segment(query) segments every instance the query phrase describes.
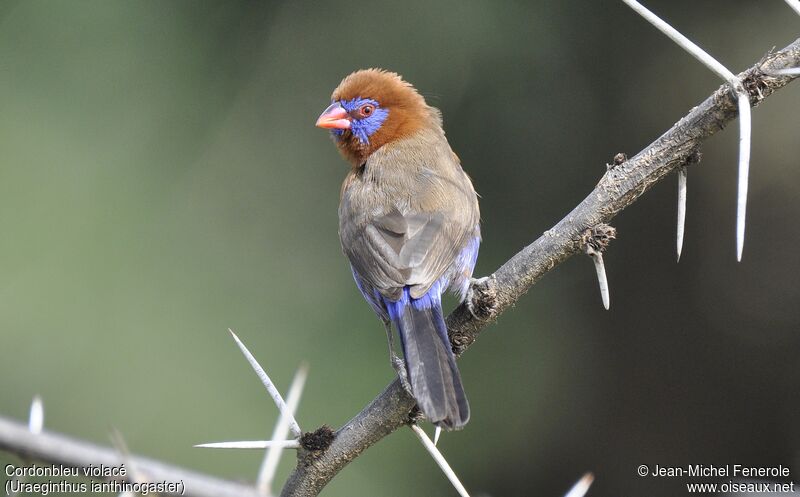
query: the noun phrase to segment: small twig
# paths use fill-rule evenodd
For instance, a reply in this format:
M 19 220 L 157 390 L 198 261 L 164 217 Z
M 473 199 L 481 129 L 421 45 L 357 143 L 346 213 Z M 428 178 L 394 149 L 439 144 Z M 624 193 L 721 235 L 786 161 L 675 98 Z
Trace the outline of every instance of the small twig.
M 271 488 L 283 450 L 279 445 L 273 445 L 267 451 L 263 460 L 256 483 L 256 487 L 261 495 L 266 496 L 272 495 Z M 294 415 L 297 409 L 308 373 L 308 364 L 302 363 L 298 369 L 291 384 L 287 398 L 287 407 L 290 414 Z M 289 419 L 285 416 L 282 413 L 271 436 L 272 441 L 285 440 L 289 431 Z
M 464 487 L 444 457 L 424 431 L 424 430 L 415 424 L 410 424 L 409 426 L 417 436 L 425 448 L 431 455 L 451 483 L 462 497 L 469 497 L 469 495 Z
M 687 198 L 687 166 L 678 167 L 678 195 L 677 218 L 676 242 L 677 256 L 677 260 L 680 260 L 684 238 Z
M 590 472 L 585 474 L 584 474 L 582 478 L 577 482 L 573 486 L 567 493 L 564 497 L 583 497 L 588 491 L 594 480 L 594 475 Z
M 284 449 L 288 448 L 295 449 L 299 448 L 300 444 L 298 440 L 268 440 L 264 441 L 236 441 L 199 444 L 192 446 L 198 448 L 231 449 L 264 449 L 276 446 Z
M 289 410 L 280 394 L 267 374 L 247 348 L 233 331 L 229 329 L 231 335 L 249 363 L 252 367 L 274 401 L 282 416 L 286 417 L 289 423 L 289 427 L 294 437 L 298 438 L 302 435 L 302 431 L 299 426 L 293 415 Z
M 679 32 L 635 0 L 621 0 L 665 34 L 677 44 L 718 75 L 729 84 L 736 93 L 740 120 L 739 160 L 738 167 L 739 178 L 738 183 L 736 239 L 737 261 L 741 261 L 744 240 L 746 208 L 750 153 L 751 129 L 751 112 L 749 95 L 742 84 L 741 80 L 734 74 L 710 55 Z

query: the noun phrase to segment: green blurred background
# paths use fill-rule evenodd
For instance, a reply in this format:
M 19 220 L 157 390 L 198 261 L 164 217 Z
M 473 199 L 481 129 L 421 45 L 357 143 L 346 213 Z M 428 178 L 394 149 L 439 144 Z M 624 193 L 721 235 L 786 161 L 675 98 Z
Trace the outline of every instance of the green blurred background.
M 261 454 L 193 449 L 196 442 L 268 438 L 278 413 L 225 331 L 234 328 L 284 391 L 300 361 L 310 361 L 311 373 L 297 419 L 305 429 L 345 423 L 392 379 L 382 327 L 356 291 L 339 246 L 336 214 L 340 184 L 347 167 L 314 121 L 342 77 L 358 68 L 378 66 L 399 71 L 443 112 L 449 139 L 481 195 L 484 242 L 475 274 L 486 275 L 560 219 L 590 191 L 616 152 L 637 153 L 720 85 L 719 80 L 619 2 L 495 2 L 476 0 L 385 2 L 293 2 L 3 1 L 0 13 L 0 415 L 24 419 L 33 394 L 44 396 L 47 428 L 107 445 L 110 426 L 120 429 L 132 451 L 232 479 L 254 480 Z M 614 221 L 620 236 L 606 257 L 612 296 L 612 311 L 603 311 L 589 259 L 573 258 L 548 276 L 483 335 L 460 363 L 474 413 L 466 431 L 446 435 L 439 445 L 474 496 L 562 495 L 585 470 L 598 475 L 590 495 L 682 495 L 682 480 L 638 478 L 638 464 L 784 464 L 800 473 L 800 284 L 799 84 L 770 97 L 755 113 L 745 262 L 735 263 L 734 238 L 737 126 L 708 141 L 701 164 L 691 169 L 684 259 L 675 264 L 675 178 L 669 178 Z M 784 47 L 800 34 L 800 20 L 782 1 L 649 1 L 650 6 L 735 71 L 748 67 L 773 46 Z M 456 495 L 409 430 L 401 430 L 356 459 L 323 492 L 327 496 Z M 294 464 L 292 455 L 281 462 L 281 480 Z M 17 460 L 0 453 L 0 463 Z

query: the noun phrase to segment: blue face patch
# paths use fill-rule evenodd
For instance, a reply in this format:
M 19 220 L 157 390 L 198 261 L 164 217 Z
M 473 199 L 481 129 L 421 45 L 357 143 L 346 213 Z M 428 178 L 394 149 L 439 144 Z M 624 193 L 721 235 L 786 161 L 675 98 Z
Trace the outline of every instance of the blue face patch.
M 375 110 L 369 116 L 362 118 L 353 117 L 351 124 L 350 130 L 353 134 L 361 143 L 365 145 L 369 144 L 369 137 L 373 135 L 381 126 L 388 116 L 389 111 L 379 106 L 378 102 L 371 99 L 355 98 L 348 101 L 341 101 L 340 103 L 345 110 L 353 115 L 357 109 L 363 105 L 368 104 L 373 105 Z M 337 136 L 341 136 L 344 130 L 336 129 L 331 132 Z

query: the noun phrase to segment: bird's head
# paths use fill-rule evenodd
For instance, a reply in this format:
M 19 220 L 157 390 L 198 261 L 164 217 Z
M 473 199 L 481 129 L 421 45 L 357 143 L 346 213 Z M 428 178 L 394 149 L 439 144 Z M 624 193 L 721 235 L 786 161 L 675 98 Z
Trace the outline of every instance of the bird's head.
M 325 109 L 316 122 L 316 126 L 330 130 L 338 149 L 354 167 L 358 167 L 377 149 L 396 140 L 409 136 L 431 122 L 432 116 L 431 110 L 413 86 L 402 79 L 398 74 L 379 69 L 358 70 L 346 77 L 334 91 L 331 97 L 332 104 Z

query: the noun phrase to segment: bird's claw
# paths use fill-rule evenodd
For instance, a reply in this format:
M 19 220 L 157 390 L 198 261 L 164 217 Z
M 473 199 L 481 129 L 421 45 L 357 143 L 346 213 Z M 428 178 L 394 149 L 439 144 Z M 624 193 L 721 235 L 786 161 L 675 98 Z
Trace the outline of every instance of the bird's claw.
M 404 361 L 396 355 L 392 355 L 391 361 L 392 365 L 395 370 L 403 388 L 407 393 L 413 397 L 413 395 L 406 368 Z
M 483 321 L 492 317 L 496 312 L 498 303 L 497 298 L 494 275 L 480 278 L 471 278 L 466 297 L 466 306 L 472 316 L 476 319 Z

